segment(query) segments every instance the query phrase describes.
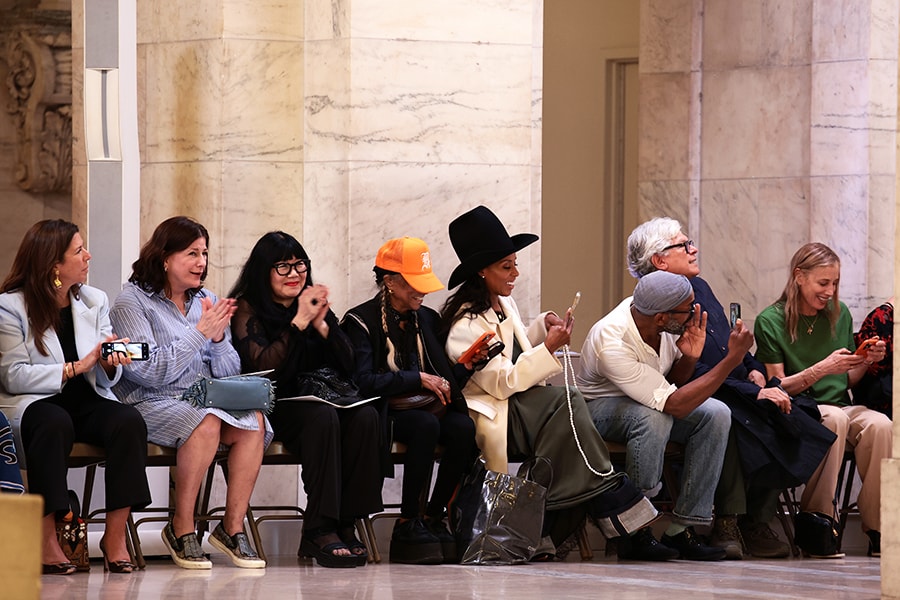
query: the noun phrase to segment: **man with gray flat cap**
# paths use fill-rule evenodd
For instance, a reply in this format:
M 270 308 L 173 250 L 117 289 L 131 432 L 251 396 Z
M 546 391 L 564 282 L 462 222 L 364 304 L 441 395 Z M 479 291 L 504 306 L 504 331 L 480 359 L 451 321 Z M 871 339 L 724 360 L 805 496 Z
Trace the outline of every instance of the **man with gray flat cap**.
M 620 559 L 665 560 L 678 556 L 691 560 L 724 560 L 726 550 L 705 544 L 694 531 L 694 526 L 711 524 L 714 496 L 727 443 L 731 417 L 729 408 L 711 396 L 754 343 L 752 333 L 739 322 L 730 335 L 727 357 L 702 377 L 689 381 L 705 344 L 707 315 L 694 300 L 694 294 L 687 277 L 657 270 L 640 278 L 632 297 L 627 298 L 592 327 L 583 347 L 576 381 L 586 400 L 596 426 L 605 440 L 627 445 L 626 471 L 635 484 L 649 495 L 658 491 L 666 443 L 672 441 L 684 445 L 685 462 L 671 524 L 662 539 L 663 547 L 656 543 L 649 529 L 621 541 L 617 549 Z

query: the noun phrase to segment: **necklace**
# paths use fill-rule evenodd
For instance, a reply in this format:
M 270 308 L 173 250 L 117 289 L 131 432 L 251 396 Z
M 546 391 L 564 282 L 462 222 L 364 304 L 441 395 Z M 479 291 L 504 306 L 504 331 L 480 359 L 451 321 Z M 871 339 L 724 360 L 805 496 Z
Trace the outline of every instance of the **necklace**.
M 807 330 L 806 331 L 807 335 L 811 335 L 813 333 L 814 327 L 819 317 L 819 313 L 817 312 L 814 319 L 808 321 L 805 315 L 800 315 L 802 319 L 807 326 Z

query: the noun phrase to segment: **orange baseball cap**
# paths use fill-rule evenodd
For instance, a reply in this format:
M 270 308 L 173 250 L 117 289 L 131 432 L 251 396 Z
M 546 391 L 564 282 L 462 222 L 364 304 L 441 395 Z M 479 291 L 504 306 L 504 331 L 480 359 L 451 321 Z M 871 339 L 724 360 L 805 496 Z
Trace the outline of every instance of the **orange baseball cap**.
M 445 287 L 433 272 L 431 262 L 429 248 L 423 240 L 411 237 L 390 239 L 379 249 L 376 256 L 375 265 L 384 270 L 401 274 L 406 282 L 416 291 L 425 294 L 437 291 Z

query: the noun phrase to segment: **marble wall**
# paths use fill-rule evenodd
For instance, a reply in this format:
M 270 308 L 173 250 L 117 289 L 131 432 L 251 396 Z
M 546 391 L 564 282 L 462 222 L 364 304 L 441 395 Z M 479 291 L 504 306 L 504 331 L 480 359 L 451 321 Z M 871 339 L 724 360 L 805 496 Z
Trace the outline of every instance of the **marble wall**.
M 836 0 L 737 3 L 726 0 L 680 0 L 673 2 L 646 1 L 642 4 L 641 77 L 641 194 L 647 216 L 666 213 L 681 220 L 699 246 L 702 271 L 723 301 L 740 301 L 751 318 L 781 294 L 791 254 L 806 241 L 823 241 L 842 257 L 841 299 L 849 305 L 857 322 L 873 307 L 892 294 L 895 193 L 894 189 L 897 98 L 896 79 L 898 31 L 896 2 L 855 3 Z
M 371 268 L 376 250 L 387 238 L 413 234 L 431 243 L 436 271 L 446 280 L 456 263 L 445 229 L 451 218 L 480 203 L 493 207 L 513 231 L 540 231 L 540 172 L 541 2 L 457 3 L 356 2 L 348 4 L 311 0 L 303 3 L 261 2 L 249 11 L 242 2 L 211 0 L 193 3 L 138 2 L 138 46 L 142 185 L 141 238 L 145 240 L 158 222 L 180 212 L 199 218 L 212 232 L 209 288 L 226 293 L 256 238 L 276 227 L 297 235 L 311 256 L 316 281 L 328 284 L 338 314 L 374 293 Z M 522 252 L 528 274 L 518 292 L 525 313 L 536 312 L 539 292 L 539 251 Z M 428 302 L 437 307 L 445 296 L 438 293 Z

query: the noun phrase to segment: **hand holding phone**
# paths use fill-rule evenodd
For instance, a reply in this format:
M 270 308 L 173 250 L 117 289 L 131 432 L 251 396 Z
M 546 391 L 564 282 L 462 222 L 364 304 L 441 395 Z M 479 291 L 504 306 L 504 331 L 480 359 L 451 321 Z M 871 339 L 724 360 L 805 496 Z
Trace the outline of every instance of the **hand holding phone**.
M 141 361 L 149 359 L 149 344 L 145 342 L 125 342 L 120 340 L 109 342 L 105 342 L 101 344 L 101 355 L 104 360 L 108 360 L 113 353 L 119 353 L 129 357 L 134 361 Z
M 470 363 L 475 356 L 479 351 L 484 346 L 495 336 L 495 332 L 484 332 L 464 353 L 459 357 L 458 362 L 462 364 Z
M 580 301 L 581 296 L 581 292 L 577 291 L 574 297 L 571 305 L 568 309 L 566 313 L 566 323 L 567 325 L 572 321 L 575 310 Z
M 736 325 L 737 320 L 741 318 L 741 304 L 732 302 L 734 303 L 730 303 L 730 325 L 733 330 Z
M 880 339 L 877 335 L 862 341 L 856 350 L 854 354 L 861 356 L 866 356 L 869 349 L 877 343 Z

